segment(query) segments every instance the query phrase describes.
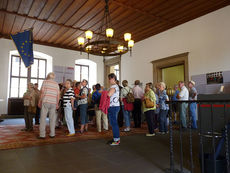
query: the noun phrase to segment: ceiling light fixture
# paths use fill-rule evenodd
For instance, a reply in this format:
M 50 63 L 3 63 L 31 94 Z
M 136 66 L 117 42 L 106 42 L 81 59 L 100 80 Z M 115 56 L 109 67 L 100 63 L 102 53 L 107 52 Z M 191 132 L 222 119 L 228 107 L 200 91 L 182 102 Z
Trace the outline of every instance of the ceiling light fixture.
M 95 36 L 96 35 L 95 39 L 93 39 L 93 32 L 89 30 L 88 29 L 85 33 L 85 37 L 87 41 L 87 43 L 84 42 L 84 38 L 82 37 L 78 37 L 78 42 L 81 51 L 84 51 L 88 53 L 88 55 L 91 54 L 104 57 L 107 56 L 115 56 L 124 54 L 130 51 L 130 55 L 131 55 L 132 47 L 134 46 L 134 42 L 131 38 L 131 33 L 125 33 L 124 36 L 124 41 L 120 41 L 120 40 L 115 38 L 114 35 L 114 30 L 112 26 L 111 19 L 109 11 L 109 7 L 108 4 L 109 0 L 105 0 L 105 7 L 104 16 L 101 22 L 101 25 L 99 29 L 99 32 L 94 32 Z

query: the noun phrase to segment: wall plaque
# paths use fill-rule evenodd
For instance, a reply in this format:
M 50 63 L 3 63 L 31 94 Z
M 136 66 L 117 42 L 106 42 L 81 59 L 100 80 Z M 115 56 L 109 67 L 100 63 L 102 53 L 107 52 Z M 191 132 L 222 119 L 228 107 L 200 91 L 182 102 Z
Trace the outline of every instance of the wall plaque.
M 206 74 L 207 84 L 219 84 L 223 83 L 223 72 L 214 72 L 212 73 L 208 73 Z

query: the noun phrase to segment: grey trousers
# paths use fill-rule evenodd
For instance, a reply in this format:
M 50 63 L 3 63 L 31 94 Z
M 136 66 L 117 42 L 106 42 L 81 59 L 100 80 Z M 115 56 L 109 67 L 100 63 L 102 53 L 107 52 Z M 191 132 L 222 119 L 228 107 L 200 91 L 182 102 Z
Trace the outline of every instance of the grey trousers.
M 182 123 L 182 127 L 185 128 L 187 128 L 186 117 L 187 113 L 188 103 L 181 103 L 180 108 L 180 119 Z
M 39 129 L 40 131 L 40 137 L 45 137 L 46 135 L 46 120 L 48 114 L 49 116 L 50 133 L 49 135 L 51 136 L 55 136 L 55 126 L 57 117 L 56 110 L 56 104 L 43 103 L 42 106 L 41 110 L 40 123 Z
M 28 130 L 32 130 L 33 128 L 33 119 L 32 115 L 28 112 L 28 106 L 25 106 L 24 109 L 24 114 L 25 124 L 25 128 Z

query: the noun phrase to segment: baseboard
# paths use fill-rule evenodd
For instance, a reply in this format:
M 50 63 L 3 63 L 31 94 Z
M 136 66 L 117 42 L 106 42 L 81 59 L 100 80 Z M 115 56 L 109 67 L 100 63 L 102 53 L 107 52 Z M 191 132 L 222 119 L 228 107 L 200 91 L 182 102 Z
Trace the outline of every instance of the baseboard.
M 9 119 L 18 118 L 22 118 L 25 116 L 23 115 L 14 115 L 2 114 L 0 117 L 2 119 Z

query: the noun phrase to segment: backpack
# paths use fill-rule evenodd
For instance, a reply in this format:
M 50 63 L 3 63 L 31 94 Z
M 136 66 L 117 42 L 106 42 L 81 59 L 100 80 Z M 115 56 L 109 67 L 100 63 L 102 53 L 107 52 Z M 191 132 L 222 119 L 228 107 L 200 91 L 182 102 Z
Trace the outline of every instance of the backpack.
M 87 90 L 87 98 L 89 94 L 89 90 L 86 86 L 84 87 L 80 90 L 80 91 L 79 95 L 82 96 L 83 89 L 86 88 Z
M 133 103 L 135 100 L 133 93 L 130 92 L 130 90 L 128 91 L 124 88 L 127 92 L 128 92 L 126 97 L 127 101 L 127 103 Z

